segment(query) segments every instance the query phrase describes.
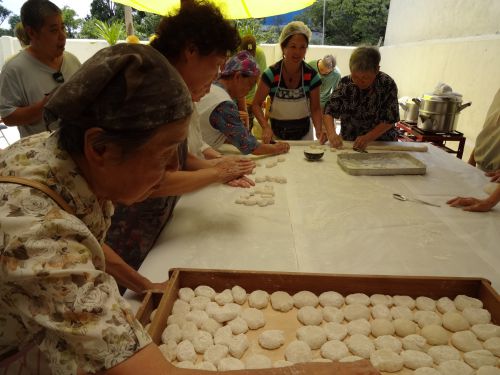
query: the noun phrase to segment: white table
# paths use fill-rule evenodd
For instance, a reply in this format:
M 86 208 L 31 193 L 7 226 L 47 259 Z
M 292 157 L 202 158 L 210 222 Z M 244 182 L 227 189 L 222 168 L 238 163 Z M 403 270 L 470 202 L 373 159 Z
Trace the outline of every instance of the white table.
M 265 207 L 240 205 L 233 202 L 244 193 L 244 189 L 214 185 L 195 193 L 184 195 L 176 207 L 173 218 L 140 268 L 141 273 L 156 282 L 165 281 L 169 268 L 180 267 L 327 273 L 349 274 L 482 277 L 490 280 L 496 290 L 500 292 L 500 206 L 487 213 L 472 213 L 449 207 L 444 202 L 454 196 L 485 196 L 483 189 L 489 181 L 482 172 L 436 147 L 429 145 L 429 151 L 409 153 L 427 165 L 427 174 L 422 176 L 353 176 L 344 172 L 337 163 L 337 153 L 327 151 L 320 162 L 307 162 L 303 155 L 304 146 L 293 146 L 285 161 L 272 168 L 265 168 L 265 163 L 271 159 L 261 160 L 256 175 L 287 176 L 287 184 L 273 183 L 276 195 L 274 205 Z M 440 204 L 439 208 L 416 203 L 395 200 L 392 196 L 394 192 Z M 126 296 L 136 310 L 139 298 L 128 291 Z

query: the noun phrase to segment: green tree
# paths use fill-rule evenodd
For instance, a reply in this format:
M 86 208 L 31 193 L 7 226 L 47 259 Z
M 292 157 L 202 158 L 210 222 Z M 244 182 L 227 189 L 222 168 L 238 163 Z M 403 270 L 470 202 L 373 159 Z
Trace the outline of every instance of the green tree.
M 277 43 L 279 36 L 279 28 L 275 26 L 269 28 L 265 28 L 263 24 L 263 19 L 245 19 L 241 20 L 236 20 L 235 23 L 241 37 L 242 36 L 250 34 L 254 36 L 256 40 L 257 44 L 266 43 Z
M 380 38 L 385 36 L 385 32 L 387 21 L 390 0 L 327 0 L 325 12 L 325 44 L 330 45 L 358 45 L 363 43 L 370 44 L 377 44 Z M 295 18 L 304 22 L 314 31 L 322 33 L 323 11 L 323 1 L 317 1 L 302 14 Z M 312 43 L 321 43 L 321 41 L 313 38 Z
M 137 12 L 139 14 L 135 15 L 133 14 L 135 34 L 142 40 L 147 40 L 152 35 L 156 32 L 156 29 L 161 19 L 161 16 L 153 13 Z M 144 13 L 144 16 L 143 16 L 139 13 Z
M 62 18 L 67 30 L 67 34 L 68 38 L 76 38 L 78 35 L 78 30 L 81 26 L 84 21 L 78 18 L 76 12 L 72 9 L 65 5 L 62 10 Z
M 10 29 L 11 33 L 10 35 L 14 35 L 14 31 L 15 27 L 21 20 L 19 15 L 18 15 L 15 14 L 10 17 L 8 22 L 9 22 Z
M 0 5 L 0 24 L 2 24 L 12 13 L 11 11 L 6 8 L 2 5 Z M 3 2 L 0 0 L 0 4 L 1 3 Z

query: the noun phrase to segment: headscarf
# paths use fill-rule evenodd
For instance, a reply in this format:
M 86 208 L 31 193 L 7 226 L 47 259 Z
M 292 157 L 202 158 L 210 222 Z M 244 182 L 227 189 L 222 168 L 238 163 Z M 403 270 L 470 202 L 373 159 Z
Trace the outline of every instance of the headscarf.
M 304 35 L 308 43 L 309 43 L 312 33 L 308 26 L 303 23 L 304 22 L 298 21 L 292 21 L 285 26 L 282 31 L 279 38 L 279 43 L 281 44 L 293 35 L 300 34 Z
M 182 78 L 166 58 L 152 47 L 138 44 L 118 44 L 99 51 L 82 65 L 78 71 L 51 96 L 44 109 L 44 119 L 47 125 L 59 119 L 82 128 L 100 127 L 106 130 L 142 130 L 151 129 L 164 124 L 185 118 L 193 112 L 191 96 Z
M 255 59 L 248 51 L 240 51 L 227 60 L 222 70 L 220 75 L 222 78 L 232 76 L 235 72 L 241 72 L 245 76 L 250 76 L 252 77 L 259 76 L 260 72 Z

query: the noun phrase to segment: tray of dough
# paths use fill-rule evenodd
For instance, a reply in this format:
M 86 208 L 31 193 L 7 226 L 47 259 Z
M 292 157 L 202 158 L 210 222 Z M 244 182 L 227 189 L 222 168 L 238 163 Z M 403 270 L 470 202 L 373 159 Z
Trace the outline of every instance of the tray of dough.
M 426 165 L 422 162 L 414 157 L 406 153 L 342 153 L 337 156 L 337 161 L 341 168 L 347 173 L 353 175 L 422 175 L 426 173 Z

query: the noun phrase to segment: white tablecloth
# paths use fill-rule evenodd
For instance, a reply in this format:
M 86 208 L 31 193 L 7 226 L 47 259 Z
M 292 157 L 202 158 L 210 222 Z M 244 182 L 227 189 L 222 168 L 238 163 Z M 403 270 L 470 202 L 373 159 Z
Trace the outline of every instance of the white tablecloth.
M 164 281 L 170 268 L 181 267 L 329 273 L 348 274 L 482 277 L 491 281 L 496 291 L 500 290 L 500 206 L 487 213 L 472 213 L 449 207 L 444 202 L 454 196 L 486 196 L 483 190 L 488 181 L 482 172 L 436 147 L 429 145 L 429 152 L 415 152 L 409 153 L 427 165 L 426 175 L 370 176 L 353 176 L 344 172 L 337 163 L 337 152 L 326 151 L 320 162 L 307 162 L 303 155 L 304 146 L 293 146 L 285 161 L 272 168 L 266 168 L 265 163 L 276 158 L 261 159 L 256 175 L 287 176 L 287 184 L 272 183 L 276 194 L 274 205 L 265 207 L 240 205 L 233 203 L 246 189 L 214 185 L 195 193 L 183 195 L 175 210 L 173 218 L 140 268 L 141 273 L 156 282 Z M 393 199 L 392 193 L 397 193 L 439 204 L 439 208 L 411 202 L 404 202 Z M 137 309 L 137 297 L 128 291 L 126 296 Z

